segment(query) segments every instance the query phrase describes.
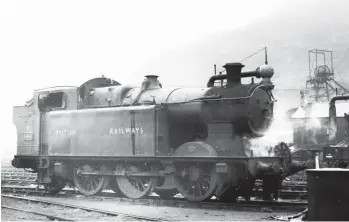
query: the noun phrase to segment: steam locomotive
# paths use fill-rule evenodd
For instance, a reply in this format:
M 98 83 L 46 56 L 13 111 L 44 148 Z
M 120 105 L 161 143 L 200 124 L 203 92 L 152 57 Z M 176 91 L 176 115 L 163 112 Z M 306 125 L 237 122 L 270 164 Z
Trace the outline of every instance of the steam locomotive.
M 349 102 L 346 103 L 348 108 L 348 113 L 345 113 L 344 115 L 346 122 L 346 136 L 344 139 L 338 140 L 337 136 L 338 126 L 337 120 L 336 101 L 349 100 L 349 95 L 342 96 L 336 96 L 331 99 L 329 109 L 329 145 L 323 147 L 323 158 L 325 163 L 330 167 L 349 168 Z
M 121 195 L 131 198 L 141 198 L 153 191 L 165 199 L 179 193 L 189 201 L 202 201 L 213 197 L 234 200 L 239 196 L 250 198 L 256 179 L 262 179 L 265 194 L 270 195 L 274 189 L 286 176 L 308 168 L 307 163 L 291 160 L 285 144 L 279 144 L 273 156 L 257 156 L 246 146 L 246 141 L 263 136 L 265 131 L 269 128 L 273 118 L 273 106 L 275 101 L 272 94 L 274 86 L 270 80 L 274 73 L 273 68 L 268 65 L 262 65 L 254 71 L 241 72 L 244 66 L 240 63 L 228 63 L 224 65 L 227 74 L 211 76 L 205 88 L 163 88 L 156 75 L 147 75 L 140 88 L 127 86 L 108 78 L 97 78 L 89 80 L 79 87 L 58 87 L 36 90 L 32 99 L 24 106 L 13 107 L 13 121 L 17 130 L 17 153 L 12 161 L 14 167 L 31 169 L 38 175 L 38 183 L 43 184 L 49 193 L 58 193 L 70 180 L 83 195 L 93 195 L 108 187 Z M 259 83 L 242 84 L 242 78 L 263 78 Z

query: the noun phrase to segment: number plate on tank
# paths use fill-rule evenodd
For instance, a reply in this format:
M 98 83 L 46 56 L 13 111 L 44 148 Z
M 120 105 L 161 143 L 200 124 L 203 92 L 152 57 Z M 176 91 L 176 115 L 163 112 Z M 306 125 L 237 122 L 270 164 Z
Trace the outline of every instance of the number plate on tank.
M 24 133 L 22 134 L 23 136 L 23 140 L 26 141 L 32 141 L 33 139 L 33 133 Z

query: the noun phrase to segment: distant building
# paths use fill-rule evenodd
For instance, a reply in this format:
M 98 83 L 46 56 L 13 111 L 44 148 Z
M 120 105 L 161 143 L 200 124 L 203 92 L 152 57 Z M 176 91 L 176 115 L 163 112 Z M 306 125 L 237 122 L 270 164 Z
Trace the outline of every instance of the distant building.
M 310 149 L 321 149 L 324 145 L 329 143 L 328 138 L 329 111 L 329 103 L 309 103 L 302 107 L 298 107 L 293 113 L 291 118 L 292 122 L 294 135 L 293 136 L 293 141 L 296 148 L 301 149 L 305 148 Z M 345 137 L 345 131 L 346 123 L 344 115 L 349 109 L 349 102 L 337 102 L 336 104 L 337 124 L 338 128 L 336 136 L 337 141 L 342 141 Z

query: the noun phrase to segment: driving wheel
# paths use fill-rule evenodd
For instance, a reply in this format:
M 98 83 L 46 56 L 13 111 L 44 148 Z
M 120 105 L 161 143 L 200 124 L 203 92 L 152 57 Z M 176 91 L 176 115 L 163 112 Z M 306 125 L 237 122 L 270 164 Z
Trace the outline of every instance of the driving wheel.
M 153 185 L 153 181 L 150 177 L 142 176 L 138 177 L 126 176 L 117 176 L 116 178 L 116 182 L 122 194 L 129 198 L 134 199 L 142 198 L 143 197 L 149 194 L 151 190 Z M 128 172 L 132 174 L 132 173 L 143 172 L 141 171 L 149 172 L 147 167 L 142 165 L 123 164 L 119 164 L 117 167 L 118 171 L 124 171 Z
M 97 172 L 104 171 L 105 167 L 102 165 L 100 165 L 85 164 L 79 166 L 74 169 L 73 176 L 73 180 L 75 185 L 79 191 L 81 193 L 88 196 L 94 195 L 99 192 L 103 190 L 104 187 L 106 182 L 108 181 L 106 176 L 94 175 L 84 175 L 81 173 L 86 172 Z

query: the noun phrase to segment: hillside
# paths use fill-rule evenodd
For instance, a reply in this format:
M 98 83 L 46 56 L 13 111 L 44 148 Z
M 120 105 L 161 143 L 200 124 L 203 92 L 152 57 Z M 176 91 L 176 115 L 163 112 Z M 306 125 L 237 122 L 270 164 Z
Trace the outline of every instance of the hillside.
M 308 73 L 308 50 L 315 48 L 333 50 L 335 78 L 349 89 L 349 0 L 284 0 L 282 4 L 274 8 L 269 15 L 242 27 L 204 37 L 198 40 L 162 53 L 148 62 L 153 45 L 148 44 L 146 52 L 137 49 L 151 38 L 152 30 L 140 29 L 133 23 L 128 23 L 128 18 L 123 18 L 121 23 L 115 22 L 115 17 L 96 18 L 92 16 L 81 16 L 60 18 L 53 16 L 43 20 L 40 11 L 50 14 L 50 10 L 26 11 L 38 16 L 33 18 L 25 14 L 17 21 L 8 25 L 4 32 L 8 34 L 4 42 L 7 47 L 2 67 L 7 67 L 8 72 L 4 72 L 4 76 L 11 79 L 6 81 L 17 85 L 5 84 L 5 92 L 17 91 L 8 96 L 4 96 L 3 104 L 8 104 L 2 113 L 3 133 L 6 137 L 2 151 L 2 157 L 8 155 L 12 158 L 15 153 L 16 132 L 12 120 L 12 105 L 22 105 L 26 100 L 31 98 L 33 89 L 59 85 L 78 85 L 89 79 L 104 74 L 124 84 L 130 83 L 123 80 L 126 75 L 140 85 L 145 74 L 160 75 L 159 79 L 164 87 L 175 86 L 183 87 L 188 86 L 203 87 L 213 72 L 213 67 L 216 63 L 219 71 L 226 62 L 238 62 L 263 47 L 268 47 L 269 64 L 274 67 L 275 74 L 272 80 L 276 86 L 274 93 L 277 100 L 275 114 L 279 115 L 288 109 L 299 105 L 300 98 L 299 89 L 304 88 Z M 254 69 L 264 63 L 264 53 L 260 53 L 254 57 L 243 62 L 246 70 Z M 280 132 L 286 128 L 287 134 L 277 137 L 290 139 L 291 133 L 289 124 L 281 121 L 272 132 Z M 134 35 L 128 37 L 126 29 L 137 30 Z M 176 16 L 172 24 L 164 23 L 167 28 L 176 25 Z M 162 21 L 160 16 L 148 21 L 153 22 Z M 65 7 L 75 14 L 73 7 Z M 123 48 L 127 48 L 127 54 L 121 53 Z M 133 18 L 138 13 L 127 13 Z M 127 66 L 132 66 L 132 72 L 127 70 Z M 111 7 L 110 14 L 117 14 Z M 231 8 L 232 13 L 240 8 Z M 122 31 L 118 25 L 124 27 L 126 31 Z M 232 19 L 232 26 L 238 23 Z M 124 60 L 118 56 L 118 49 Z M 183 19 L 179 12 L 178 20 Z M 196 17 L 194 9 L 191 16 Z M 159 29 L 163 32 L 168 29 Z M 217 3 L 224 7 L 223 3 Z M 274 133 L 271 137 L 276 138 Z M 158 9 L 162 13 L 167 13 Z
M 299 102 L 299 91 L 293 90 L 281 91 L 277 89 L 303 88 L 308 75 L 308 50 L 316 48 L 329 50 L 333 51 L 335 78 L 345 86 L 349 88 L 349 14 L 347 10 L 349 6 L 349 1 L 337 1 L 331 5 L 330 1 L 301 1 L 285 2 L 284 5 L 276 11 L 268 16 L 248 26 L 207 37 L 201 41 L 178 48 L 161 55 L 148 64 L 147 69 L 159 75 L 163 85 L 194 86 L 202 86 L 213 73 L 213 65 L 217 64 L 219 68 L 226 62 L 240 61 L 244 58 L 263 47 L 267 45 L 269 63 L 275 70 L 273 81 L 276 86 L 276 94 L 279 100 L 286 102 L 290 107 Z M 264 55 L 261 53 L 244 62 L 246 69 L 254 69 L 264 62 Z

